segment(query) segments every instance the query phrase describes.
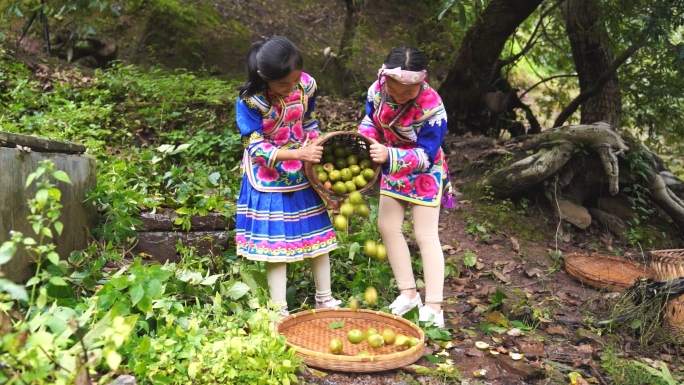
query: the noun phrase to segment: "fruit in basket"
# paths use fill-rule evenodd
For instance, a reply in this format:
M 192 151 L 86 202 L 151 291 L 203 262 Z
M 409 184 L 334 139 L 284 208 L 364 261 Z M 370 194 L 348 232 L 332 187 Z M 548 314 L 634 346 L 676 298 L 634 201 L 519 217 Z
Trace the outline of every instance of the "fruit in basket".
M 412 347 L 417 346 L 420 341 L 418 338 L 414 337 L 409 337 L 407 346 Z
M 342 215 L 336 215 L 333 219 L 333 225 L 336 230 L 341 231 L 345 231 L 347 228 L 347 218 Z
M 329 180 L 327 181 L 323 184 L 326 189 L 331 190 L 332 188 L 332 184 Z
M 368 157 L 366 158 L 361 158 L 358 165 L 362 169 L 360 170 L 368 169 L 372 169 L 372 162 Z
M 341 215 L 343 215 L 348 218 L 352 216 L 355 212 L 355 208 L 353 204 L 346 202 L 341 205 L 339 210 Z
M 385 345 L 386 344 L 392 344 L 395 342 L 396 338 L 396 334 L 394 330 L 390 328 L 384 328 L 381 334 L 384 340 Z
M 343 349 L 343 344 L 341 339 L 339 338 L 334 338 L 330 340 L 329 344 L 329 348 L 331 353 L 336 355 L 341 353 Z
M 396 334 L 395 340 L 394 342 L 395 346 L 408 346 L 408 342 L 409 338 L 408 336 L 402 334 L 398 334 L 397 336 Z
M 370 166 L 367 168 L 362 169 L 360 175 L 362 175 L 366 181 L 368 181 L 372 180 L 375 175 L 375 170 L 373 170 Z
M 368 339 L 371 335 L 378 334 L 378 330 L 375 328 L 371 327 L 366 330 L 365 335 L 366 339 Z
M 379 334 L 370 335 L 367 339 L 368 344 L 372 347 L 374 348 L 378 348 L 384 345 L 385 343 L 383 336 Z
M 331 162 L 326 162 L 322 167 L 324 172 L 329 173 L 331 173 L 335 168 L 334 164 Z M 318 163 L 317 166 L 319 165 Z
M 344 182 L 337 180 L 339 181 L 334 182 L 332 186 L 332 190 L 337 193 L 340 194 L 344 194 L 347 192 L 347 188 Z
M 353 344 L 357 344 L 363 341 L 364 339 L 364 334 L 361 330 L 357 329 L 352 329 L 348 331 L 347 337 L 349 341 Z
M 328 174 L 324 171 L 319 171 L 321 172 L 317 172 L 317 176 L 318 180 L 322 182 L 326 182 L 328 179 Z
M 345 167 L 340 170 L 341 178 L 342 181 L 346 182 L 352 180 L 354 177 L 350 169 Z
M 346 161 L 349 166 L 354 165 L 358 165 L 359 160 L 357 155 L 351 154 L 346 157 Z
M 366 350 L 362 350 L 356 355 L 359 356 L 365 357 L 369 357 L 371 356 L 369 352 Z
M 343 158 L 336 158 L 334 164 L 337 169 L 340 170 L 347 168 L 347 163 L 345 159 Z
M 341 174 L 339 170 L 334 170 L 330 172 L 329 171 L 328 177 L 329 175 L 329 180 L 333 183 L 334 183 L 341 180 Z
M 364 175 L 358 175 L 354 177 L 353 176 L 353 180 L 355 184 L 355 185 L 359 190 L 367 185 L 367 182 L 363 176 Z
M 360 167 L 358 165 L 354 164 L 355 165 L 351 165 L 348 167 L 350 171 L 351 171 L 353 176 L 355 176 L 360 175 L 361 171 Z
M 357 188 L 356 184 L 352 181 L 351 180 L 349 181 L 344 182 L 346 188 L 348 192 L 354 191 L 358 189 Z
M 368 286 L 370 287 L 367 287 L 364 293 L 364 298 L 366 303 L 372 306 L 376 304 L 378 299 L 378 297 L 377 290 L 372 286 Z
M 333 145 L 333 152 L 332 152 L 336 159 L 343 159 L 345 158 L 347 154 L 345 148 L 340 146 L 342 145 L 341 144 L 337 147 L 336 148 L 334 143 Z

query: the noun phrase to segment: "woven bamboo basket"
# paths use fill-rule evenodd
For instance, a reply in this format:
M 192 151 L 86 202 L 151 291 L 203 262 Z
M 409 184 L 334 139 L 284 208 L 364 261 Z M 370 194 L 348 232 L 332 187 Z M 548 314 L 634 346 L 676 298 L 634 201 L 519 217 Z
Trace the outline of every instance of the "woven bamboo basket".
M 401 317 L 377 311 L 363 310 L 354 311 L 346 308 L 311 310 L 292 314 L 280 320 L 276 325 L 277 331 L 287 338 L 287 343 L 294 348 L 297 355 L 303 358 L 306 364 L 313 367 L 343 372 L 374 372 L 394 369 L 414 363 L 422 356 L 425 347 L 423 331 L 416 325 Z M 395 333 L 417 338 L 419 342 L 414 347 L 398 346 L 390 344 L 377 348 L 371 348 L 365 340 L 358 344 L 351 344 L 347 338 L 348 331 L 355 328 L 364 332 L 371 327 L 375 328 L 380 332 L 386 328 L 392 328 Z M 343 341 L 343 351 L 338 356 L 329 352 L 329 341 L 336 337 Z M 329 329 L 330 322 L 344 322 L 344 327 Z M 356 355 L 362 350 L 366 350 L 372 355 L 366 356 Z
M 649 257 L 649 265 L 654 274 L 654 279 L 661 281 L 675 278 L 684 277 L 684 249 L 670 249 L 666 250 L 651 251 L 648 253 Z M 669 300 L 666 305 L 664 313 L 664 323 L 666 327 L 673 330 L 684 334 L 684 295 L 679 297 Z
M 568 273 L 576 279 L 586 284 L 602 290 L 619 291 L 623 291 L 633 284 L 638 278 L 653 278 L 653 272 L 646 266 L 621 258 L 597 254 L 593 254 L 573 253 L 565 257 L 565 268 Z
M 312 140 L 310 144 L 324 146 L 329 141 L 338 141 L 342 144 L 344 148 L 349 149 L 351 154 L 358 154 L 363 150 L 368 151 L 372 142 L 365 136 L 359 133 L 348 131 L 336 131 L 324 135 Z M 315 164 L 309 162 L 305 162 L 304 167 L 304 171 L 312 186 L 317 192 L 328 204 L 334 210 L 336 211 L 350 193 L 340 194 L 326 188 L 316 175 Z M 367 181 L 366 187 L 358 189 L 359 192 L 364 193 L 370 189 L 378 179 L 380 172 L 380 165 L 373 161 L 372 167 L 375 172 L 373 178 Z

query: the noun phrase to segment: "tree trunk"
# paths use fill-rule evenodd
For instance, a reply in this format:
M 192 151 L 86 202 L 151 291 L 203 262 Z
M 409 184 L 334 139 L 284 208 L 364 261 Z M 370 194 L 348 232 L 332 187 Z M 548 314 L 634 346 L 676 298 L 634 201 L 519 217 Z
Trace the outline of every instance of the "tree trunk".
M 455 60 L 438 91 L 443 100 L 450 123 L 450 132 L 464 132 L 470 130 L 467 120 L 471 116 L 486 108 L 482 101 L 484 93 L 492 86 L 493 80 L 499 77 L 497 63 L 505 43 L 523 21 L 541 4 L 543 0 L 492 0 L 482 14 L 467 32 L 462 42 Z
M 595 85 L 613 63 L 614 59 L 608 34 L 604 24 L 599 21 L 600 15 L 599 5 L 594 0 L 566 0 L 561 7 L 566 23 L 566 27 L 572 50 L 573 58 L 578 75 L 581 92 L 585 92 Z M 582 103 L 580 124 L 588 124 L 599 121 L 604 121 L 615 127 L 620 127 L 621 115 L 621 95 L 617 76 L 614 72 L 599 92 Z

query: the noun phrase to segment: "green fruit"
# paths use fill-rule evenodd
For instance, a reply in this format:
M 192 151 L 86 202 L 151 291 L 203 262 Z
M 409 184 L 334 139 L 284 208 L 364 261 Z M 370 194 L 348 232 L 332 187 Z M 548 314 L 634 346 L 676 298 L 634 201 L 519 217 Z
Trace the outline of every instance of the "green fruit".
M 350 169 L 345 167 L 340 170 L 341 178 L 341 180 L 345 182 L 348 181 L 352 180 L 352 178 L 355 178 L 352 173 Z
M 349 195 L 349 202 L 355 205 L 358 204 L 363 203 L 363 197 L 361 193 L 357 191 L 352 191 Z
M 376 258 L 381 261 L 386 259 L 387 255 L 385 246 L 383 245 L 385 244 L 378 244 L 377 247 L 377 253 Z
M 346 190 L 349 192 L 357 190 L 356 184 L 352 181 L 348 181 L 344 182 L 344 183 L 346 187 Z
M 353 176 L 356 176 L 360 174 L 361 173 L 361 169 L 358 165 L 354 164 L 350 165 L 349 165 L 348 169 L 349 168 Z
M 353 311 L 358 311 L 360 308 L 360 303 L 356 298 L 352 297 L 351 297 L 349 301 L 349 308 Z
M 343 215 L 348 218 L 352 216 L 354 213 L 355 209 L 353 204 L 346 202 L 348 203 L 343 203 L 340 207 L 340 214 Z
M 376 243 L 372 240 L 366 240 L 365 244 L 364 245 L 364 253 L 367 257 L 371 258 L 375 258 L 377 255 L 377 247 Z
M 343 147 L 343 143 L 341 141 L 337 140 L 333 140 L 331 144 L 330 144 L 333 150 L 338 148 Z
M 357 344 L 364 340 L 364 334 L 361 330 L 357 329 L 350 329 L 348 333 L 347 337 L 349 341 L 353 344 Z
M 410 337 L 409 339 L 408 337 L 408 342 L 407 346 L 412 347 L 416 346 L 418 345 L 420 341 L 418 338 L 414 337 Z
M 369 207 L 365 204 L 364 203 L 360 203 L 355 206 L 355 210 L 358 215 L 362 217 L 366 218 L 370 215 L 370 211 Z
M 396 336 L 394 344 L 396 345 L 394 346 L 407 346 L 408 344 L 409 337 L 405 336 L 407 335 L 400 334 Z
M 367 185 L 367 181 L 365 179 L 362 175 L 358 175 L 353 178 L 356 187 L 360 189 L 366 186 Z
M 337 147 L 339 148 L 334 148 L 333 153 L 333 154 L 335 157 L 336 158 L 345 158 L 347 154 L 346 155 L 346 150 L 342 147 Z
M 314 165 L 314 169 L 316 173 L 323 172 L 325 171 L 323 165 L 319 163 Z
M 329 163 L 332 164 L 334 163 L 335 159 L 334 155 L 331 153 L 327 153 L 329 154 L 324 154 L 322 158 L 322 163 L 327 164 Z
M 362 150 L 358 152 L 358 157 L 360 161 L 361 162 L 365 160 L 370 160 L 370 155 L 368 150 Z
M 323 153 L 324 157 L 326 155 L 332 155 L 333 151 L 333 148 L 329 145 L 326 144 L 323 149 L 322 155 Z
M 333 182 L 333 183 L 341 180 L 341 174 L 339 170 L 333 170 L 331 171 L 330 171 L 328 176 L 330 181 Z
M 365 180 L 370 181 L 372 180 L 375 175 L 375 170 L 374 170 L 371 168 L 364 168 L 361 172 L 361 174 L 364 178 Z
M 346 156 L 346 160 L 348 165 L 358 165 L 359 160 L 357 155 L 352 155 L 354 154 Z
M 365 357 L 369 357 L 371 356 L 369 352 L 366 350 L 362 350 L 356 355 L 359 356 Z
M 396 338 L 396 334 L 394 330 L 390 328 L 384 328 L 381 334 L 384 340 L 385 345 L 386 344 L 392 344 L 395 342 Z
M 347 228 L 347 218 L 342 215 L 338 215 L 334 217 L 333 221 L 333 225 L 336 230 L 341 231 L 345 231 Z
M 341 353 L 343 349 L 343 344 L 341 339 L 339 338 L 334 338 L 330 340 L 329 344 L 329 348 L 331 353 L 336 355 Z
M 376 304 L 378 299 L 378 297 L 377 290 L 372 286 L 370 286 L 366 288 L 364 295 L 365 302 L 371 306 Z
M 333 184 L 332 189 L 335 192 L 339 194 L 345 194 L 347 191 L 347 187 L 345 183 L 346 182 L 338 181 Z
M 331 162 L 326 162 L 322 167 L 324 171 L 328 173 L 332 172 L 335 168 L 334 164 Z M 319 163 L 318 165 L 320 165 Z
M 372 327 L 367 329 L 365 335 L 367 340 L 371 335 L 378 334 L 378 330 L 376 328 L 372 328 Z
M 319 171 L 321 172 L 317 172 L 317 178 L 322 182 L 326 182 L 328 179 L 328 174 L 324 171 Z
M 374 348 L 378 348 L 384 345 L 385 343 L 382 335 L 378 334 L 375 334 L 370 336 L 367 340 L 369 345 Z
M 343 158 L 336 158 L 334 162 L 335 167 L 340 170 L 341 170 L 347 167 L 347 163 L 345 159 Z

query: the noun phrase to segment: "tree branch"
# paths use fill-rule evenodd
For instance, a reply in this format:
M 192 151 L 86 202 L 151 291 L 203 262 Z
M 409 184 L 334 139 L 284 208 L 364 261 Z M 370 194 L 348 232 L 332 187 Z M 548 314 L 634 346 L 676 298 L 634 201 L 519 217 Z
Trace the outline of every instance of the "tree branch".
M 592 87 L 581 93 L 569 104 L 561 112 L 555 120 L 553 127 L 560 127 L 581 105 L 591 97 L 599 93 L 603 87 L 612 77 L 617 71 L 622 64 L 638 50 L 642 46 L 639 44 L 633 44 L 620 54 L 620 55 L 597 81 Z
M 521 98 L 527 93 L 538 86 L 546 82 L 556 78 L 567 77 L 574 77 L 579 76 L 576 74 L 562 74 L 560 75 L 556 75 L 546 78 L 543 79 L 538 82 L 524 91 L 520 96 L 519 94 L 519 98 Z

